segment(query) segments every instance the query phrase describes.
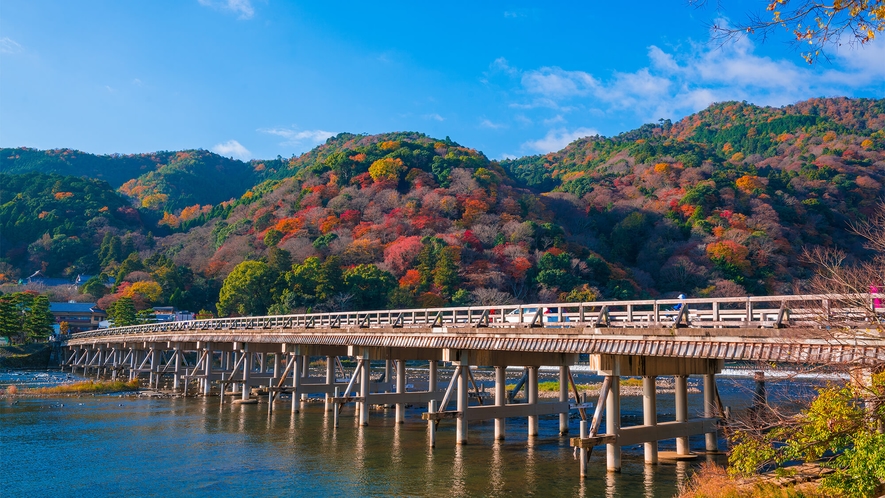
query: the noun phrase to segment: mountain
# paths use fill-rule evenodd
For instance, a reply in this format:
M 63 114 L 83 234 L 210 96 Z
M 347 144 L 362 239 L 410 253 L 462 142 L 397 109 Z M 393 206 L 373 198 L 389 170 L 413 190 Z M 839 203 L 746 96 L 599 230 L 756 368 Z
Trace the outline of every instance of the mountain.
M 118 192 L 140 216 L 141 225 L 120 225 L 121 220 L 83 221 L 82 229 L 98 253 L 90 270 L 113 273 L 120 284 L 158 285 L 157 301 L 185 303 L 191 308 L 213 306 L 221 281 L 262 274 L 268 294 L 260 305 L 281 313 L 293 310 L 529 301 L 577 300 L 666 295 L 734 295 L 801 292 L 813 270 L 801 257 L 803 249 L 821 246 L 843 249 L 851 260 L 867 256 L 860 240 L 851 233 L 849 224 L 870 214 L 882 197 L 885 172 L 885 99 L 816 99 L 781 108 L 759 107 L 743 102 L 719 103 L 675 123 L 662 121 L 613 137 L 586 137 L 555 153 L 498 162 L 458 143 L 409 132 L 368 135 L 340 134 L 301 156 L 243 163 L 198 150 L 120 158 L 120 170 L 149 165 L 118 185 Z M 33 241 L 0 248 L 0 274 L 12 275 L 37 269 L 52 252 L 38 252 Z M 4 173 L 16 173 L 33 164 L 60 169 L 57 160 L 38 162 L 39 150 L 3 149 Z M 56 195 L 52 188 L 19 192 L 11 187 L 0 194 L 4 208 L 16 195 L 38 204 Z M 244 260 L 261 260 L 263 267 L 242 274 L 233 270 Z M 242 313 L 246 309 L 224 297 L 219 303 L 224 313 Z M 52 226 L 17 238 L 54 236 Z M 103 168 L 114 169 L 113 157 L 95 156 Z M 18 231 L 2 215 L 0 229 Z
M 248 163 L 224 157 L 204 150 L 164 151 L 149 154 L 111 155 L 95 155 L 69 149 L 59 149 L 43 151 L 25 148 L 12 149 L 0 149 L 0 171 L 9 174 L 18 174 L 32 171 L 99 179 L 104 180 L 123 194 L 135 200 L 135 206 L 160 213 L 177 211 L 192 206 L 212 205 L 241 196 L 244 190 L 270 174 L 263 162 Z

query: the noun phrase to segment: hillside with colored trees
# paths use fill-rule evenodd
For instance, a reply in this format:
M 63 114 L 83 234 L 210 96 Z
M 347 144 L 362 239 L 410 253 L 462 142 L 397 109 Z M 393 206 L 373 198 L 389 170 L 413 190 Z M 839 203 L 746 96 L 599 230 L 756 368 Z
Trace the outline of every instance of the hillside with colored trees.
M 141 218 L 120 218 L 122 204 L 113 204 L 97 218 L 85 216 L 74 221 L 94 254 L 83 271 L 116 277 L 100 303 L 108 307 L 125 296 L 139 307 L 167 304 L 233 315 L 325 310 L 589 300 L 675 295 L 714 296 L 803 292 L 813 268 L 802 260 L 803 249 L 821 246 L 842 248 L 851 260 L 867 257 L 849 225 L 868 216 L 885 192 L 885 100 L 817 99 L 782 108 L 766 108 L 738 102 L 720 103 L 675 123 L 664 121 L 616 136 L 582 138 L 559 152 L 498 162 L 447 138 L 442 141 L 419 133 L 341 134 L 301 156 L 246 163 L 224 159 L 202 150 L 167 153 L 148 170 L 105 189 Z M 55 209 L 76 197 L 56 199 L 58 189 L 7 188 L 5 178 L 0 199 L 0 272 L 9 280 L 45 264 L 39 241 L 65 231 L 46 223 L 24 232 L 8 220 Z M 46 267 L 56 274 L 72 274 L 72 263 L 59 257 Z M 215 183 L 238 175 L 241 188 L 221 192 Z

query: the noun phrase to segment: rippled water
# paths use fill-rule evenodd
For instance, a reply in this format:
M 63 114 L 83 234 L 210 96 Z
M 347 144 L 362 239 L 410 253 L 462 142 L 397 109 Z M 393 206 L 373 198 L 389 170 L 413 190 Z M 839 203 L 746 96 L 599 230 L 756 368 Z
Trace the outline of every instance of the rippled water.
M 351 408 L 344 408 L 339 429 L 334 429 L 331 414 L 325 414 L 321 403 L 305 403 L 301 413 L 291 415 L 287 402 L 268 416 L 267 405 L 220 406 L 218 398 L 150 398 L 110 395 L 43 399 L 26 397 L 0 399 L 0 481 L 3 496 L 157 496 L 161 495 L 264 496 L 574 496 L 671 497 L 694 464 L 645 466 L 638 446 L 625 448 L 621 474 L 606 473 L 604 451 L 597 447 L 591 461 L 591 476 L 583 481 L 578 478 L 578 465 L 566 438 L 559 438 L 557 418 L 541 418 L 541 437 L 528 442 L 525 419 L 508 419 L 508 441 L 493 442 L 493 421 L 470 423 L 470 445 L 454 445 L 454 423 L 444 422 L 439 426 L 436 449 L 429 448 L 427 424 L 419 419 L 423 409 L 407 410 L 406 424 L 394 424 L 394 410 L 372 411 L 369 427 L 358 427 Z M 746 379 L 719 379 L 723 402 L 738 409 L 748 404 L 752 382 Z M 641 398 L 623 398 L 624 426 L 641 423 Z M 672 395 L 658 395 L 662 421 L 672 418 Z M 795 390 L 796 384 L 768 383 L 771 394 Z M 689 395 L 690 414 L 700 410 L 701 394 Z M 692 437 L 692 447 L 703 447 L 703 436 Z M 0 386 L 16 380 L 0 373 Z M 674 449 L 673 441 L 661 442 L 661 450 Z M 571 419 L 571 433 L 577 434 L 578 419 Z

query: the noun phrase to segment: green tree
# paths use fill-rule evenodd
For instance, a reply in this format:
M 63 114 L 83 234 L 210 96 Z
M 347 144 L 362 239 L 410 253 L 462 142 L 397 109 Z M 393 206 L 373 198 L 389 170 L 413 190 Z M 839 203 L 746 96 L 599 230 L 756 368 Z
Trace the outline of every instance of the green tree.
M 346 270 L 343 275 L 343 280 L 346 291 L 352 293 L 356 301 L 355 305 L 356 309 L 361 310 L 383 309 L 386 304 L 388 294 L 398 285 L 394 276 L 372 264 L 362 264 Z
M 108 232 L 106 232 L 99 248 L 98 256 L 101 267 L 104 268 L 120 262 L 123 258 L 122 253 L 122 243 L 119 237 Z
M 458 268 L 456 256 L 458 248 L 454 247 L 445 247 L 440 251 L 435 268 L 433 272 L 433 281 L 443 294 L 449 296 L 453 294 L 460 283 L 460 278 L 458 272 Z
M 257 315 L 264 315 L 272 302 L 271 287 L 275 281 L 273 273 L 265 262 L 258 261 L 244 261 L 237 265 L 224 281 L 221 288 L 217 305 L 218 312 L 220 316 L 238 315 L 242 316 Z
M 107 311 L 109 320 L 113 322 L 113 327 L 120 327 L 134 325 L 138 324 L 138 317 L 136 308 L 132 299 L 128 297 L 122 297 L 111 305 Z
M 4 337 L 12 344 L 13 339 L 21 335 L 21 312 L 16 305 L 13 295 L 8 294 L 0 296 L 0 336 Z
M 80 287 L 80 292 L 84 294 L 88 294 L 96 298 L 99 298 L 105 295 L 108 291 L 107 287 L 104 284 L 100 276 L 93 276 Z
M 47 296 L 43 295 L 39 295 L 34 298 L 29 309 L 26 313 L 25 320 L 25 329 L 26 339 L 30 342 L 41 342 L 47 340 L 52 333 L 53 329 L 54 317 L 50 311 L 49 300 Z

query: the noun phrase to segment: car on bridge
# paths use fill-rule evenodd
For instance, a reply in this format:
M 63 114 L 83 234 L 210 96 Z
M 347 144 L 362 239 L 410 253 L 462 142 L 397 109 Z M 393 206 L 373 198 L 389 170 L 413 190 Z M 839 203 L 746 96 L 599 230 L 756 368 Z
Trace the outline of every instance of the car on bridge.
M 520 310 L 516 309 L 510 312 L 505 315 L 505 321 L 508 323 L 530 323 L 538 311 L 538 307 L 527 307 L 522 309 L 522 320 L 519 315 Z M 553 307 L 545 307 L 543 310 L 543 322 L 548 323 L 555 323 L 560 321 L 559 312 L 559 308 Z M 568 317 L 564 316 L 562 321 L 565 322 L 569 321 Z

